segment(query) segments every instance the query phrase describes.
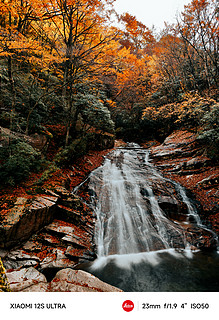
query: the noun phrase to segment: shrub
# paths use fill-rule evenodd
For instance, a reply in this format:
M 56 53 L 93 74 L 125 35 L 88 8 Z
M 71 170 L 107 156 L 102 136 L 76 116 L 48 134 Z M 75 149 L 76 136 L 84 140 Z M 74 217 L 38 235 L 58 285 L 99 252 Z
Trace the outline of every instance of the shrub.
M 203 126 L 203 130 L 199 133 L 198 140 L 204 144 L 206 148 L 209 157 L 213 160 L 214 160 L 218 161 L 219 149 L 219 104 L 216 104 L 212 106 L 211 111 L 204 115 L 201 121 L 201 122 Z
M 157 106 L 149 106 L 144 109 L 142 119 L 145 124 L 146 125 L 150 126 L 156 137 L 156 133 L 161 136 L 170 134 L 173 130 L 179 129 L 183 127 L 195 129 L 199 128 L 202 121 L 206 115 L 210 114 L 212 106 L 215 104 L 215 100 L 202 98 L 197 94 L 192 93 L 188 93 L 184 95 L 184 100 L 179 103 L 174 103 L 156 107 Z
M 1 180 L 3 184 L 15 185 L 23 180 L 28 177 L 31 171 L 36 171 L 40 168 L 41 164 L 41 157 L 40 153 L 36 151 L 33 147 L 26 143 L 22 141 L 17 139 L 13 139 L 10 144 L 1 148 L 2 150 L 0 158 L 1 165 L 0 166 L 0 172 Z
M 34 184 L 39 186 L 44 184 L 43 183 L 51 177 L 52 177 L 53 173 L 58 170 L 58 168 L 55 163 L 51 163 L 48 168 L 44 171 L 42 175 L 37 181 L 37 182 Z M 38 191 L 39 192 L 41 192 L 42 190 L 41 188 L 41 191 L 40 190 L 39 188 Z M 37 190 L 35 190 L 36 191 L 37 193 Z
M 87 138 L 86 136 L 78 139 L 75 139 L 71 144 L 62 150 L 56 155 L 54 160 L 57 165 L 60 166 L 65 166 L 72 162 L 74 160 L 82 156 L 86 153 L 87 149 Z
M 110 113 L 108 109 L 104 104 L 104 102 L 97 97 L 91 94 L 82 94 L 78 93 L 76 97 L 76 101 L 75 106 L 76 104 L 78 115 L 79 113 L 82 118 L 82 120 L 84 123 L 96 128 L 97 129 L 111 133 L 115 132 L 114 131 L 114 122 L 112 121 Z

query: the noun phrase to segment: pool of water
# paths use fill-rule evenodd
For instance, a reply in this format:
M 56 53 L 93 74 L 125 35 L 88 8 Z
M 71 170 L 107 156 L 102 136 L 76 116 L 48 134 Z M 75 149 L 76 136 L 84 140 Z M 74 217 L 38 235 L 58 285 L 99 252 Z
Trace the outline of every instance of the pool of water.
M 99 258 L 89 265 L 83 267 L 83 269 L 93 274 L 103 281 L 119 288 L 126 292 L 213 292 L 219 292 L 219 255 L 217 252 L 209 253 L 198 252 L 194 253 L 186 250 L 180 253 L 173 249 L 145 253 L 122 255 L 115 255 Z

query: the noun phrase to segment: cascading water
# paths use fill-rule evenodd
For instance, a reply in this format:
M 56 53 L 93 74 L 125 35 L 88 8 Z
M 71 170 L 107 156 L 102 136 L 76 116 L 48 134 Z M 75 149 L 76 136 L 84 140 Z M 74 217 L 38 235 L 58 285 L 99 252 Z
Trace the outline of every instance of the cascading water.
M 153 192 L 152 185 L 153 180 L 161 177 L 157 171 L 151 166 L 148 160 L 149 151 L 139 148 L 127 149 L 114 150 L 106 159 L 104 165 L 93 172 L 90 177 L 89 187 L 95 195 L 95 203 L 97 203 L 95 210 L 97 216 L 96 239 L 99 257 L 114 254 L 126 254 L 153 251 L 155 250 L 172 248 L 177 241 L 177 246 L 182 248 L 186 246 L 186 242 L 184 232 L 180 225 L 169 220 L 161 209 Z
M 135 144 L 130 144 L 125 148 L 119 148 L 107 155 L 104 164 L 91 173 L 89 180 L 89 188 L 96 217 L 95 241 L 97 246 L 97 253 L 98 259 L 87 269 L 103 280 L 117 286 L 126 291 L 188 291 L 203 290 L 189 278 L 193 273 L 193 260 L 195 264 L 194 273 L 195 277 L 199 274 L 196 269 L 197 259 L 204 258 L 198 255 L 194 258 L 187 240 L 185 225 L 190 226 L 190 221 L 193 220 L 194 225 L 203 227 L 196 210 L 187 195 L 183 187 L 176 183 L 163 177 L 155 167 L 150 163 L 148 151 Z M 169 219 L 166 212 L 161 208 L 162 200 L 167 196 L 175 211 L 176 209 L 175 203 L 180 200 L 188 210 L 184 221 L 175 221 L 178 219 Z M 219 287 L 219 280 L 211 284 L 207 280 L 204 290 L 210 284 L 212 290 Z M 214 266 L 207 265 L 208 272 L 215 272 Z M 161 276 L 163 281 L 157 282 Z M 160 196 L 161 188 L 164 195 Z M 218 256 L 215 264 L 219 263 Z M 190 281 L 189 288 L 186 282 Z M 175 217 L 178 214 L 173 212 Z M 200 277 L 204 278 L 201 272 Z M 170 190 L 166 187 L 170 185 Z
M 195 207 L 194 207 L 189 199 L 186 194 L 185 190 L 180 184 L 174 183 L 180 194 L 183 200 L 183 201 L 186 205 L 188 209 L 188 215 L 191 219 L 191 217 L 196 221 L 197 225 L 202 226 L 201 220 L 199 216 Z

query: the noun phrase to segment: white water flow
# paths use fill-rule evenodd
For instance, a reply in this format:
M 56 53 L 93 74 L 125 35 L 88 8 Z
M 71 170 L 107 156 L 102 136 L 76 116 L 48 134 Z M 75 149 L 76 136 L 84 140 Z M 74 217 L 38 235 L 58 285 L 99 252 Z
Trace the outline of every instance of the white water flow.
M 193 218 L 198 226 L 203 226 L 201 222 L 201 220 L 197 212 L 197 209 L 193 206 L 191 202 L 187 196 L 185 190 L 180 184 L 174 183 L 180 194 L 183 200 L 183 201 L 186 205 L 188 210 L 188 217 L 193 217 Z
M 153 187 L 158 185 L 160 180 L 164 184 L 170 181 L 164 178 L 149 162 L 149 154 L 147 150 L 143 149 L 136 145 L 131 147 L 118 149 L 112 152 L 107 156 L 103 165 L 94 171 L 90 176 L 89 189 L 92 190 L 93 197 L 93 201 L 97 218 L 96 229 L 96 241 L 98 252 L 98 257 L 105 257 L 111 255 L 120 255 L 162 250 L 173 248 L 186 248 L 187 245 L 183 228 L 179 224 L 168 219 L 161 208 L 158 201 L 158 196 L 154 194 Z M 182 199 L 187 205 L 190 211 L 189 200 L 182 190 L 178 188 Z

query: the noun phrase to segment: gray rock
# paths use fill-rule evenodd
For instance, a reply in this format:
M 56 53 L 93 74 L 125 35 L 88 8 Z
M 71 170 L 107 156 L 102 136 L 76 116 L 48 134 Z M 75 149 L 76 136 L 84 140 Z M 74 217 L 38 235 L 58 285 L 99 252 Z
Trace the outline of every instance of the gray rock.
M 16 270 L 21 268 L 36 267 L 39 263 L 35 260 L 13 260 L 8 259 L 4 260 L 4 265 L 7 270 Z
M 28 287 L 29 287 L 34 284 L 43 283 L 47 283 L 46 277 L 34 268 L 30 267 L 31 268 L 24 268 L 18 271 L 6 272 L 6 274 L 11 291 L 15 291 L 16 292 L 21 291 Z
M 86 242 L 85 244 L 81 239 L 79 239 L 72 234 L 73 235 L 67 235 L 63 237 L 62 236 L 62 241 L 67 242 L 65 243 L 71 244 L 77 247 L 86 248 L 87 246 Z
M 104 282 L 92 275 L 84 271 L 80 270 L 64 269 L 66 270 L 62 270 L 57 273 L 55 278 L 54 279 L 51 283 L 51 291 L 60 291 L 81 292 L 119 292 L 123 291 L 119 289 L 108 284 Z
M 0 258 L 5 258 L 7 256 L 8 252 L 7 250 L 1 249 L 0 250 Z
M 40 252 L 42 249 L 42 244 L 37 243 L 33 241 L 28 241 L 23 245 L 23 249 L 28 252 Z
M 57 221 L 53 221 L 52 223 L 45 227 L 45 229 L 47 232 L 56 233 L 54 234 L 64 235 L 66 234 L 71 235 L 73 234 L 75 230 L 73 226 L 71 227 L 67 226 L 63 226 Z
M 23 292 L 48 292 L 49 290 L 49 285 L 48 283 L 40 282 L 41 283 L 31 285 L 21 290 Z
M 84 249 L 80 249 L 70 246 L 68 246 L 66 252 L 65 250 L 65 255 L 71 259 L 76 260 L 77 260 L 82 257 L 84 253 Z
M 62 250 L 58 249 L 54 249 L 54 254 L 55 258 L 53 257 L 46 257 L 40 264 L 42 271 L 43 269 L 52 268 L 60 268 L 60 269 L 64 268 L 73 267 L 75 264 L 66 256 Z
M 7 256 L 8 259 L 15 260 L 30 260 L 41 261 L 39 260 L 41 259 L 36 256 L 29 254 L 24 253 L 22 250 L 11 250 Z

